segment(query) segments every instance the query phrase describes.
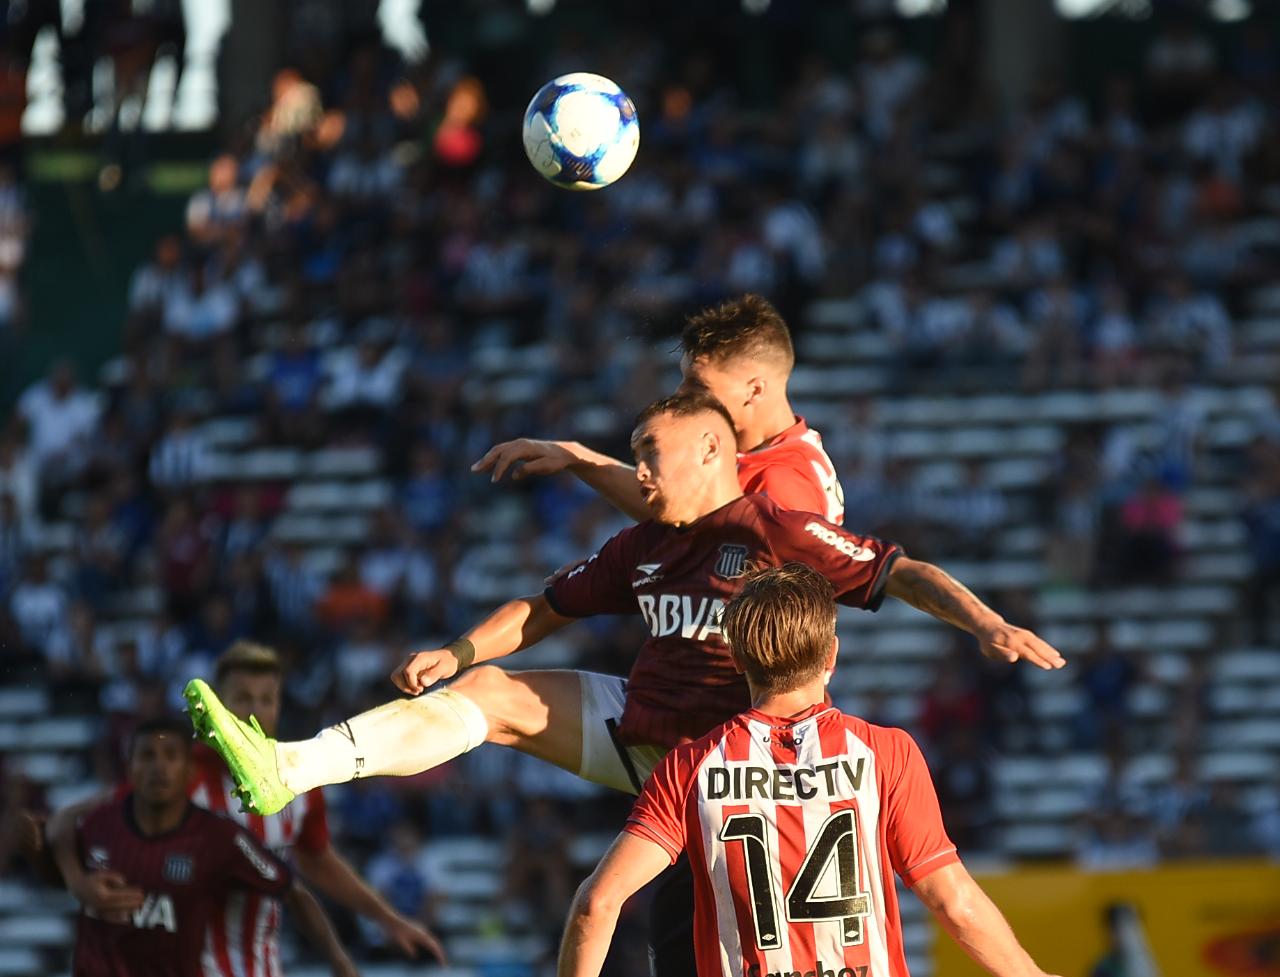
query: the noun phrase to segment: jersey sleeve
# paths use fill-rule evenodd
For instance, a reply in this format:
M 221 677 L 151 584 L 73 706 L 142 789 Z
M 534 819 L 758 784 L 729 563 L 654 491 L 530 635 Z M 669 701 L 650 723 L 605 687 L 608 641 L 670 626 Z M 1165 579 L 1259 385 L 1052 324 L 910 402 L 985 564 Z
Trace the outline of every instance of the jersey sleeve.
M 637 606 L 631 585 L 636 566 L 635 554 L 639 551 L 639 534 L 645 530 L 646 523 L 623 530 L 608 540 L 599 551 L 547 587 L 544 594 L 554 612 L 566 617 L 586 617 L 601 614 L 635 613 Z
M 797 561 L 817 569 L 832 582 L 838 602 L 844 605 L 873 611 L 882 603 L 890 569 L 903 552 L 897 544 L 874 537 L 857 535 L 812 513 L 773 509 L 765 516 L 775 523 L 769 541 L 776 555 L 783 561 Z
M 230 888 L 247 888 L 277 898 L 287 892 L 292 883 L 292 874 L 287 865 L 267 850 L 247 832 L 229 820 L 219 818 L 222 837 L 222 857 L 220 861 L 223 871 L 223 882 Z
M 897 775 L 888 788 L 885 802 L 886 820 L 886 838 L 891 864 L 906 885 L 912 886 L 936 870 L 959 861 L 956 848 L 946 833 L 936 792 L 921 751 L 909 734 L 901 730 L 885 730 L 892 742 L 891 750 Z
M 666 755 L 647 780 L 624 826 L 624 830 L 660 845 L 674 863 L 686 846 L 687 838 L 684 816 L 689 784 L 692 775 L 685 748 L 677 748 Z
M 820 483 L 813 477 L 789 465 L 776 464 L 764 466 L 752 473 L 742 486 L 744 494 L 763 494 L 783 509 L 809 513 L 823 514 L 827 512 L 828 504 L 826 495 Z
M 327 805 L 322 788 L 317 788 L 307 793 L 309 805 L 301 823 L 300 829 L 295 841 L 295 846 L 304 851 L 314 853 L 322 852 L 330 846 L 330 834 L 327 818 Z

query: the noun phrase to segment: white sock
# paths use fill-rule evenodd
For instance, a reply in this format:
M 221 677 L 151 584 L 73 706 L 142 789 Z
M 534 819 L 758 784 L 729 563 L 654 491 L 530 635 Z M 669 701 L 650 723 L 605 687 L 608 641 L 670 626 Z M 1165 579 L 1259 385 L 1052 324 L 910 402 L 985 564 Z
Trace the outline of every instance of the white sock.
M 471 750 L 485 742 L 488 732 L 488 721 L 481 709 L 465 695 L 445 688 L 413 698 L 392 701 L 326 729 L 309 740 L 277 743 L 276 753 L 279 776 L 286 787 L 298 795 L 319 786 L 341 783 L 367 776 L 409 776 L 428 770 Z

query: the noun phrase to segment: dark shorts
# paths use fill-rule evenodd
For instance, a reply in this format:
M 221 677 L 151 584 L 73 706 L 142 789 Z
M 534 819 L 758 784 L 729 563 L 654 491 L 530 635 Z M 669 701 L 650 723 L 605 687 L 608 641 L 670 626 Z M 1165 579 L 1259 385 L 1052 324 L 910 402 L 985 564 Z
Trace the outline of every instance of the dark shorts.
M 694 920 L 694 898 L 692 873 L 687 855 L 682 854 L 676 863 L 658 877 L 650 908 L 650 960 L 652 977 L 697 977 L 693 942 Z

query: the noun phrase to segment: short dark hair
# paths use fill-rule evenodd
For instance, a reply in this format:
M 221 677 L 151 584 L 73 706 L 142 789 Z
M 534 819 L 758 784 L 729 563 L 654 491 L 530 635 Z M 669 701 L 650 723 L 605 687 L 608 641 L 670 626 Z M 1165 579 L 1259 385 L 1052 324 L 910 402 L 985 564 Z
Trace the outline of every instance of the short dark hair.
M 215 683 L 220 684 L 231 674 L 238 672 L 256 675 L 266 674 L 280 676 L 283 671 L 279 655 L 273 648 L 251 641 L 237 640 L 218 658 L 215 667 Z
M 718 363 L 731 359 L 746 358 L 771 360 L 790 372 L 794 365 L 795 355 L 788 326 L 778 311 L 767 299 L 755 294 L 747 294 L 703 310 L 688 319 L 682 332 L 680 349 L 693 360 L 704 359 Z
M 815 569 L 797 562 L 790 562 L 778 567 L 752 567 L 745 574 L 740 592 L 725 608 L 721 622 L 722 632 L 753 686 L 770 693 L 789 692 L 814 679 L 825 670 L 835 636 L 836 612 L 833 586 L 829 580 Z
M 192 743 L 193 733 L 191 723 L 182 717 L 167 715 L 161 715 L 144 720 L 135 727 L 129 740 L 129 753 L 131 757 L 143 737 L 168 735 L 173 737 L 189 749 Z
M 671 415 L 677 417 L 691 417 L 706 413 L 714 413 L 724 419 L 731 432 L 736 432 L 736 428 L 728 411 L 720 401 L 703 387 L 690 387 L 671 395 L 652 402 L 639 413 L 635 421 L 634 427 L 638 427 L 655 417 L 663 415 Z

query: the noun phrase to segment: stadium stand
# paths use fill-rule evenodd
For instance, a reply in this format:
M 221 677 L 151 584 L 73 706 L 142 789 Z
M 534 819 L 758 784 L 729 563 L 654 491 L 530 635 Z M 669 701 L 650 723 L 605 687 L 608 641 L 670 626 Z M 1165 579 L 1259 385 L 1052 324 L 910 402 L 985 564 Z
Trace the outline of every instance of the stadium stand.
M 955 104 L 976 53 L 956 54 L 964 17 L 948 17 L 933 65 L 898 43 L 891 25 L 863 29 L 856 58 L 809 57 L 766 113 L 718 82 L 713 51 L 671 60 L 653 35 L 607 46 L 598 59 L 636 95 L 645 129 L 639 165 L 613 189 L 583 200 L 543 187 L 519 155 L 512 103 L 486 104 L 485 79 L 449 56 L 407 70 L 374 44 L 353 48 L 347 72 L 281 75 L 262 118 L 229 141 L 179 227 L 135 273 L 122 353 L 83 386 L 62 366 L 25 392 L 0 444 L 0 572 L 5 604 L 0 709 L 0 825 L 11 827 L 20 807 L 59 807 L 117 778 L 120 743 L 138 714 L 178 705 L 177 690 L 238 636 L 275 642 L 290 660 L 284 732 L 303 732 L 387 695 L 386 675 L 406 648 L 450 636 L 500 598 L 539 589 L 544 575 L 620 527 L 619 518 L 569 479 L 493 487 L 466 470 L 494 440 L 521 435 L 575 437 L 623 453 L 634 409 L 677 382 L 673 337 L 681 314 L 729 294 L 755 290 L 778 300 L 797 333 L 796 407 L 822 432 L 846 487 L 848 526 L 882 533 L 945 567 L 1065 651 L 1073 668 L 1059 674 L 985 666 L 962 640 L 901 604 L 841 618 L 843 661 L 832 688 L 841 707 L 921 735 L 963 853 L 986 861 L 1075 857 L 1085 866 L 1132 865 L 1196 854 L 1280 853 L 1280 290 L 1267 280 L 1280 255 L 1280 129 L 1274 124 L 1280 51 L 1244 32 L 1213 37 L 1214 80 L 1192 104 L 1163 102 L 1158 60 L 1091 93 L 1046 82 L 1028 106 L 1006 116 L 981 96 Z M 409 782 L 366 782 L 329 792 L 344 847 L 444 933 L 458 974 L 527 974 L 548 961 L 564 907 L 546 899 L 591 865 L 626 806 L 566 777 L 485 750 Z M 7 856 L 0 879 L 0 977 L 59 972 L 72 903 L 29 883 Z M 524 661 L 626 670 L 634 622 L 581 624 Z M 507 843 L 522 810 L 540 801 L 551 811 L 536 844 Z M 925 925 L 906 901 L 913 972 L 928 974 Z M 0 179 L 0 217 L 19 228 L 20 194 Z M 546 72 L 575 55 L 569 42 L 546 59 Z M 529 863 L 540 845 L 565 857 Z

